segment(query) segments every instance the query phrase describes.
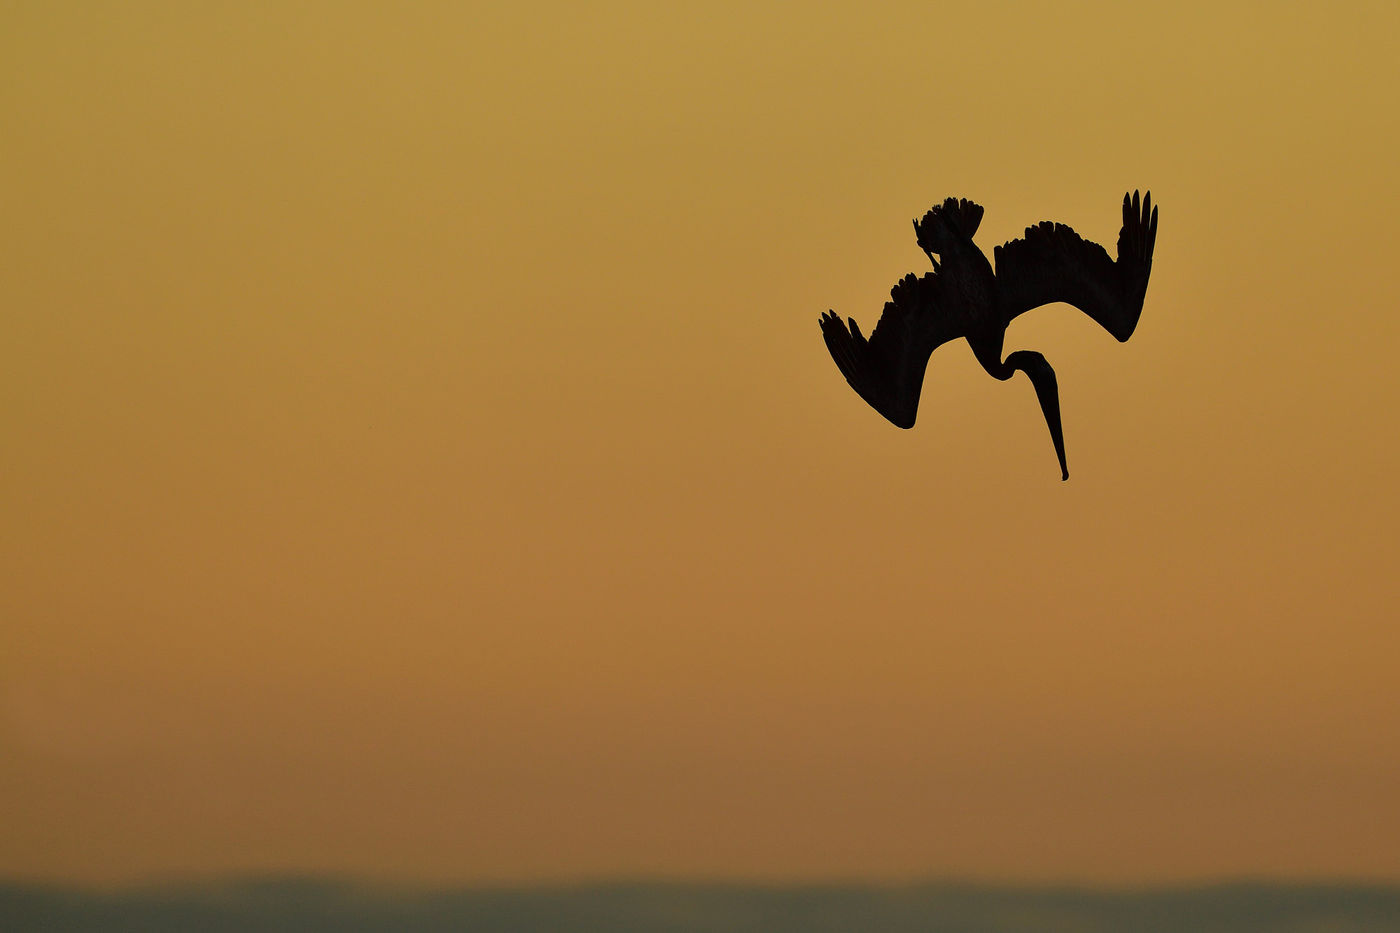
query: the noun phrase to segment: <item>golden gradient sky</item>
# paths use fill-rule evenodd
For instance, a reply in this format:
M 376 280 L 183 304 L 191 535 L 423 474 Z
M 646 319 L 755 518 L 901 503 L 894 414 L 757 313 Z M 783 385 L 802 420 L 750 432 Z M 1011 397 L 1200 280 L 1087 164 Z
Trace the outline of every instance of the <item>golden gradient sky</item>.
M 1400 661 L 1397 204 L 1400 199 L 1400 5 L 854 4 L 813 9 L 724 5 L 7 2 L 0 17 L 0 875 L 90 881 L 232 871 L 338 871 L 440 882 L 637 875 L 1154 881 L 1242 875 L 1400 877 Z M 1047 218 L 1112 247 L 1124 189 L 1150 186 L 1163 214 L 1143 323 L 1126 346 L 1062 305 L 1018 320 L 1007 346 L 1040 348 L 1059 371 L 1071 480 L 1063 485 L 1030 384 L 986 378 L 961 341 L 935 353 L 916 430 L 897 431 L 851 393 L 825 352 L 815 320 L 828 306 L 872 326 L 892 282 L 925 265 L 908 220 L 950 193 L 987 206 L 978 241 L 985 251 Z

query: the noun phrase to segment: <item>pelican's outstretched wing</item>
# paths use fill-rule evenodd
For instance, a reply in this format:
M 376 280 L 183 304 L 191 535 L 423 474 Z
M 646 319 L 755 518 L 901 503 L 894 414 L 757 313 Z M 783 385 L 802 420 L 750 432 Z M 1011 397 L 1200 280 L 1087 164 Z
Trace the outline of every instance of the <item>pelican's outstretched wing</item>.
M 1024 238 L 1012 241 L 994 250 L 996 278 L 1002 303 L 1001 314 L 1007 323 L 1023 312 L 1051 302 L 1066 302 L 1085 312 L 1120 341 L 1126 341 L 1133 332 L 1141 312 L 1150 271 L 1157 229 L 1157 210 L 1151 206 L 1150 191 L 1140 202 L 1137 191 L 1123 199 L 1123 225 L 1117 242 L 1118 258 L 1115 263 L 1101 246 L 1083 239 L 1068 226 L 1046 222 L 1027 229 Z
M 820 322 L 826 345 L 842 373 L 856 392 L 889 421 L 902 428 L 914 426 L 925 369 L 931 354 L 939 345 L 962 335 L 962 328 L 940 309 L 938 274 L 929 273 L 920 278 L 910 273 L 895 285 L 878 324 L 867 341 L 852 318 L 848 328 L 833 311 L 822 315 Z

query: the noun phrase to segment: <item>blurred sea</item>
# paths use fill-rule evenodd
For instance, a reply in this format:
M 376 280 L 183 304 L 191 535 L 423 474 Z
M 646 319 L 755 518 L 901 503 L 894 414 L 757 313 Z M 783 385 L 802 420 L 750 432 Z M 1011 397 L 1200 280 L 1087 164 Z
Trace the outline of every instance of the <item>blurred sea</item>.
M 943 883 L 893 886 L 618 883 L 498 888 L 427 889 L 290 878 L 100 890 L 0 881 L 0 931 L 10 933 L 86 931 L 162 933 L 166 931 L 506 931 L 513 933 L 768 933 L 850 931 L 874 933 L 1066 933 L 1400 933 L 1400 885 L 1234 883 L 1189 887 L 1122 889 L 993 886 Z

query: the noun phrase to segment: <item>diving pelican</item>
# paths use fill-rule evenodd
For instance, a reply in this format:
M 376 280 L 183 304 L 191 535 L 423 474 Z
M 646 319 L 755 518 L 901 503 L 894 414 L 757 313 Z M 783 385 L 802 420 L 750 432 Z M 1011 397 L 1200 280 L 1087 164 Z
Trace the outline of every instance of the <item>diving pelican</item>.
M 984 208 L 966 199 L 949 198 L 914 221 L 917 242 L 934 267 L 924 276 L 907 275 L 896 284 L 868 340 L 852 318 L 848 328 L 832 310 L 821 316 L 820 325 L 827 347 L 846 380 L 864 400 L 895 425 L 906 429 L 914 426 L 924 372 L 934 348 L 964 336 L 981 366 L 996 379 L 1006 381 L 1018 370 L 1026 373 L 1035 389 L 1055 447 L 1064 480 L 1068 479 L 1055 372 L 1042 354 L 1024 349 L 1001 358 L 1005 331 L 1013 319 L 1027 311 L 1049 303 L 1064 302 L 1079 308 L 1122 343 L 1133 334 L 1143 307 L 1157 231 L 1157 209 L 1151 205 L 1150 192 L 1140 199 L 1137 191 L 1124 196 L 1116 262 L 1097 244 L 1083 239 L 1068 226 L 1047 221 L 1026 229 L 1024 236 L 994 249 L 995 270 L 972 240 L 982 218 Z

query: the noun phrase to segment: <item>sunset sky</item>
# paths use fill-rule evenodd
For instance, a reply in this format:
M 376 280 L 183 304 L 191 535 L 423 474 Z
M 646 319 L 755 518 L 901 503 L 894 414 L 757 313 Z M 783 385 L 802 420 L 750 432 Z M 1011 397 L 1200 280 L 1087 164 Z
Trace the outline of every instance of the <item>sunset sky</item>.
M 1154 882 L 1239 877 L 1400 879 L 1400 430 L 1400 180 L 1400 4 L 887 4 L 70 3 L 0 1 L 0 877 L 87 882 L 279 871 L 457 883 L 626 877 Z M 988 379 L 961 340 L 933 355 L 916 429 L 898 431 L 850 391 L 823 347 L 816 318 L 829 307 L 871 328 L 893 282 L 927 267 L 909 220 L 951 194 L 986 206 L 977 242 L 986 251 L 1049 218 L 1114 249 L 1124 190 L 1150 188 L 1162 219 L 1142 323 L 1125 345 L 1065 305 L 1025 315 L 1008 332 L 1007 349 L 1037 348 L 1057 367 L 1071 480 L 1064 484 L 1031 386 Z

